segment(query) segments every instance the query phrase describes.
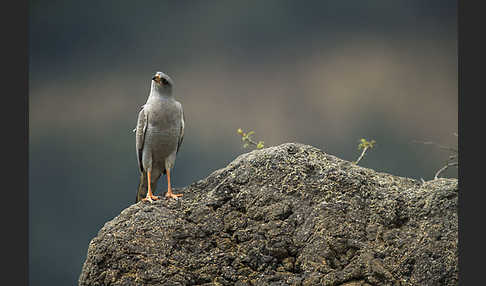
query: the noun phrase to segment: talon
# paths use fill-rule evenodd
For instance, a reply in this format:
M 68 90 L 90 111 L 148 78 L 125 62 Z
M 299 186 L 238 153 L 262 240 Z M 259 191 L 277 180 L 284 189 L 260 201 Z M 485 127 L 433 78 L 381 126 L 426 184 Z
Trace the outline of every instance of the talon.
M 151 203 L 156 200 L 159 200 L 159 197 L 158 196 L 150 195 L 152 196 L 148 196 L 143 199 L 143 201 L 149 201 Z
M 172 193 L 172 190 L 170 178 L 170 169 L 167 169 L 167 176 L 168 188 L 167 192 L 165 196 L 168 198 L 178 199 L 178 198 L 183 196 L 183 194 L 176 194 Z
M 151 204 L 154 200 L 158 200 L 159 198 L 158 196 L 154 196 L 151 190 L 151 172 L 149 171 L 147 172 L 148 176 L 148 191 L 146 196 L 143 200 L 143 201 L 147 201 L 148 200 Z
M 183 194 L 175 194 L 171 192 L 167 192 L 165 196 L 168 198 L 178 199 L 178 198 L 183 196 Z

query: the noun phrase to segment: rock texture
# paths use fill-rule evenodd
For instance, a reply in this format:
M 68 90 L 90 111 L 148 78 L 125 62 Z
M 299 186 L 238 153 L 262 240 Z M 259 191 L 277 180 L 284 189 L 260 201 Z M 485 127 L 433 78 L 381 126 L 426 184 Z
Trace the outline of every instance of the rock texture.
M 412 179 L 399 177 L 361 167 L 327 154 L 311 146 L 289 143 L 243 154 L 226 167 L 212 173 L 206 178 L 176 192 L 185 193 L 181 200 L 160 200 L 153 203 L 140 202 L 129 207 L 103 227 L 89 245 L 88 254 L 79 279 L 79 285 L 339 285 L 347 286 L 370 285 L 458 285 L 458 230 L 457 209 L 458 183 L 456 179 L 440 179 L 423 183 Z

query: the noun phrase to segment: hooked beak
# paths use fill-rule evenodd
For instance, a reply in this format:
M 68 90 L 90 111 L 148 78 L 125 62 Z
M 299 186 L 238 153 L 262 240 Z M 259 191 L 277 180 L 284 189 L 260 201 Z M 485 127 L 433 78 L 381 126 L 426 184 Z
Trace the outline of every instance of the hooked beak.
M 156 75 L 151 79 L 157 82 L 158 83 L 160 83 L 161 79 L 159 75 Z

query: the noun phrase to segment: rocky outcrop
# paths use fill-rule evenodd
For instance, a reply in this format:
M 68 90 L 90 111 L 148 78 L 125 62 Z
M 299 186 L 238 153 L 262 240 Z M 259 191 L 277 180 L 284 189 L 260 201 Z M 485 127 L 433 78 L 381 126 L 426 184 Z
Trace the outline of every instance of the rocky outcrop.
M 290 143 L 242 154 L 226 167 L 217 171 L 185 188 L 176 190 L 185 194 L 180 200 L 160 200 L 153 203 L 140 202 L 129 207 L 103 227 L 90 243 L 87 256 L 79 280 L 79 285 L 342 285 L 350 286 L 367 285 L 458 285 L 458 230 L 457 209 L 458 183 L 456 179 L 440 179 L 423 183 L 416 180 L 391 175 L 358 166 L 306 145 Z

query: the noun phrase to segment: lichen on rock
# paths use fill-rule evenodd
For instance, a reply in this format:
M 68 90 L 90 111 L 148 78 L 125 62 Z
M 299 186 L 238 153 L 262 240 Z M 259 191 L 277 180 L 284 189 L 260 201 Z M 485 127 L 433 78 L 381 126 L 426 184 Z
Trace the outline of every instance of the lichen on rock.
M 177 191 L 185 194 L 180 200 L 160 200 L 153 203 L 140 202 L 127 208 L 103 227 L 89 245 L 88 254 L 79 279 L 79 285 L 336 285 L 350 286 L 369 285 L 458 285 L 458 234 L 457 207 L 458 185 L 457 179 L 439 179 L 425 183 L 364 168 L 323 152 L 315 147 L 293 143 L 287 143 L 242 154 L 227 166 L 214 172 L 207 177 Z

